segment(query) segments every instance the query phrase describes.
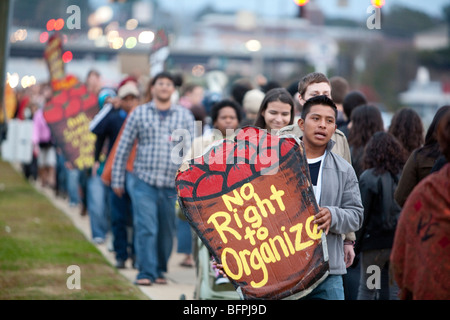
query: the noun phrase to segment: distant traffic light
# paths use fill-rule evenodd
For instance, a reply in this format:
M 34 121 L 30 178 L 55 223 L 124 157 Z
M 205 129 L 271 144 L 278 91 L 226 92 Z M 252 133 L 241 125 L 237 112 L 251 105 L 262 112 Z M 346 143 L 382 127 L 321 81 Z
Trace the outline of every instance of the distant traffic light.
M 294 3 L 299 6 L 303 6 L 307 4 L 309 1 L 310 0 L 294 0 Z
M 310 1 L 308 0 L 293 0 L 295 4 L 299 7 L 298 16 L 300 18 L 305 18 L 306 16 L 306 7 L 303 7 Z
M 60 18 L 56 20 L 55 23 L 54 27 L 55 31 L 57 31 L 61 30 L 64 26 L 65 23 L 63 19 L 61 18 Z
M 380 8 L 384 6 L 385 2 L 385 0 L 371 0 L 372 5 L 378 8 Z
M 46 27 L 47 31 L 53 31 L 55 27 L 55 19 L 51 19 L 47 21 Z
M 61 18 L 60 18 L 56 20 L 55 19 L 51 19 L 47 21 L 46 27 L 47 31 L 51 31 L 56 30 L 54 31 L 59 31 L 64 27 L 65 21 Z

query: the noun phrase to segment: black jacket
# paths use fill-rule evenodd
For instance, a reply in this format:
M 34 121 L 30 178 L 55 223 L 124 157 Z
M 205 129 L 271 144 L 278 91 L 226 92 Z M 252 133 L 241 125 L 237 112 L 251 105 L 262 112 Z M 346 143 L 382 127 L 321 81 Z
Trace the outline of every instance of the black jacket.
M 395 189 L 399 180 L 400 174 L 395 177 L 388 172 L 376 176 L 373 169 L 367 169 L 361 175 L 359 181 L 361 196 L 364 208 L 364 222 L 362 227 L 357 233 L 356 252 L 378 249 L 392 248 L 393 241 L 395 233 L 396 222 L 401 209 L 395 201 L 394 196 Z M 396 217 L 395 221 L 391 221 L 390 227 L 388 227 L 387 218 L 392 215 L 391 209 L 396 208 Z

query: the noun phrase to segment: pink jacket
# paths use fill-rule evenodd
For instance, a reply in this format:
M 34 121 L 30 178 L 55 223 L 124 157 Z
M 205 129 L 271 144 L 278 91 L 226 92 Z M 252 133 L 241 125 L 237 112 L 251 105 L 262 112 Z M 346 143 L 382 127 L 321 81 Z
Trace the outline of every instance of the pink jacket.
M 34 145 L 37 145 L 42 142 L 50 142 L 51 138 L 51 132 L 49 127 L 46 122 L 44 117 L 42 108 L 40 108 L 34 113 L 33 120 L 33 124 L 32 141 Z

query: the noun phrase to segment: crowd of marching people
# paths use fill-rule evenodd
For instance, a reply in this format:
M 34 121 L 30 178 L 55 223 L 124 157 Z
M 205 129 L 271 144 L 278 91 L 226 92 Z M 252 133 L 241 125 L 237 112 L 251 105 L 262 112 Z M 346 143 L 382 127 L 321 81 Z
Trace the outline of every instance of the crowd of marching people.
M 136 268 L 136 285 L 166 284 L 167 265 L 174 247 L 185 256 L 181 266 L 191 268 L 196 266 L 196 242 L 189 224 L 178 211 L 174 177 L 180 164 L 171 160 L 174 146 L 182 143 L 187 151 L 184 160 L 198 156 L 214 141 L 234 136 L 229 134 L 242 126 L 252 125 L 279 135 L 294 134 L 304 143 L 316 199 L 320 209 L 315 221 L 327 234 L 327 243 L 330 259 L 330 275 L 307 298 L 351 300 L 384 299 L 449 299 L 448 279 L 450 192 L 449 184 L 450 106 L 440 106 L 430 124 L 424 124 L 415 110 L 405 107 L 397 110 L 389 123 L 384 123 L 380 109 L 370 102 L 362 92 L 355 90 L 341 77 L 328 78 L 319 72 L 303 75 L 292 85 L 284 87 L 275 82 L 256 83 L 247 79 L 234 80 L 224 92 L 212 94 L 202 85 L 164 71 L 143 84 L 141 80 L 132 76 L 124 77 L 115 87 L 103 87 L 100 73 L 94 70 L 87 75 L 85 85 L 98 98 L 98 112 L 90 123 L 89 129 L 96 137 L 93 167 L 80 170 L 66 160 L 60 146 L 56 145 L 43 115 L 43 108 L 52 95 L 49 85 L 37 85 L 19 97 L 14 118 L 33 120 L 33 161 L 23 165 L 24 176 L 54 190 L 56 195 L 67 199 L 71 207 L 79 208 L 80 214 L 89 218 L 93 243 L 107 245 L 115 254 L 117 268 Z M 377 266 L 381 272 L 380 285 L 370 286 L 369 266 Z M 176 129 L 184 129 L 190 133 L 191 141 L 177 140 L 171 133 Z M 423 210 L 427 210 L 426 216 L 421 216 Z

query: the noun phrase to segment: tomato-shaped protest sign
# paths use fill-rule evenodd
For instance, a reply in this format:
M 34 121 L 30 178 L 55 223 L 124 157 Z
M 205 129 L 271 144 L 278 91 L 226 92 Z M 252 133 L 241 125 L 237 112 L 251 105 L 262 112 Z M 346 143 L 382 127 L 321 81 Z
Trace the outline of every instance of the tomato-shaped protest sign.
M 92 93 L 88 92 L 85 85 L 79 82 L 72 87 L 67 88 L 54 92 L 53 96 L 44 108 L 44 117 L 51 131 L 57 146 L 61 148 L 66 159 L 72 163 L 78 169 L 90 168 L 94 163 L 94 156 L 96 136 L 90 131 L 89 126 L 90 122 L 99 110 L 96 96 Z
M 223 267 L 232 283 L 239 289 L 245 299 L 273 299 L 298 298 L 307 294 L 328 275 L 328 260 L 325 237 L 312 222 L 314 214 L 318 213 L 318 208 L 310 181 L 309 171 L 303 144 L 294 136 L 274 136 L 266 131 L 253 127 L 246 127 L 239 130 L 234 140 L 221 140 L 210 146 L 203 156 L 192 159 L 182 164 L 176 176 L 176 185 L 180 206 L 190 224 L 205 245 Z
M 44 52 L 44 57 L 47 63 L 49 69 L 51 86 L 53 91 L 53 96 L 43 109 L 44 117 L 51 131 L 53 139 L 58 147 L 60 147 L 67 161 L 71 162 L 74 167 L 80 169 L 90 168 L 94 163 L 94 153 L 96 136 L 89 130 L 89 124 L 99 109 L 96 95 L 89 92 L 84 84 L 80 83 L 76 77 L 65 73 L 65 66 L 62 56 L 62 45 L 63 41 L 61 35 L 57 32 L 50 37 Z

